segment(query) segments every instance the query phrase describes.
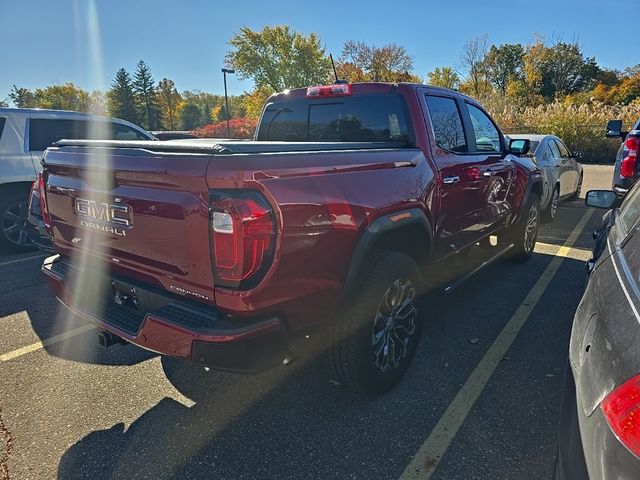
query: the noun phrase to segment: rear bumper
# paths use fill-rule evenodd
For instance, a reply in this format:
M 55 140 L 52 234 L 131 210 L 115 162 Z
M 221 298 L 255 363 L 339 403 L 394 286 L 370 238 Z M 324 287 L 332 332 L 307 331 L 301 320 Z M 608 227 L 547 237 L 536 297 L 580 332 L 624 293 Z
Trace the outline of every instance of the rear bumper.
M 124 339 L 143 348 L 162 354 L 185 359 L 214 368 L 233 371 L 252 372 L 262 371 L 282 363 L 288 356 L 288 341 L 283 322 L 277 317 L 250 320 L 233 318 L 208 306 L 201 306 L 186 302 L 176 295 L 109 274 L 94 272 L 82 272 L 73 266 L 71 262 L 55 254 L 44 261 L 42 271 L 59 300 L 75 314 Z M 115 302 L 115 292 L 131 292 L 135 297 L 135 305 L 124 306 Z M 73 293 L 74 288 L 85 291 Z
M 28 236 L 32 243 L 40 249 L 50 253 L 54 253 L 51 238 L 44 225 L 43 219 L 29 212 L 26 228 Z

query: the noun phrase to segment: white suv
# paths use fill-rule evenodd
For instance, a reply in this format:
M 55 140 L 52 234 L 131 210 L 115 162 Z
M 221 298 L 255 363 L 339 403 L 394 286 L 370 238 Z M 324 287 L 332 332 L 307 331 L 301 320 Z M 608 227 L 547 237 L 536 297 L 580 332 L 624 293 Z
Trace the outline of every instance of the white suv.
M 70 111 L 32 109 L 0 108 L 0 245 L 18 251 L 32 248 L 25 227 L 28 211 L 27 203 L 30 187 L 42 169 L 40 162 L 44 150 L 53 143 L 62 139 L 78 139 L 155 140 L 154 136 L 137 126 L 124 120 L 101 117 Z

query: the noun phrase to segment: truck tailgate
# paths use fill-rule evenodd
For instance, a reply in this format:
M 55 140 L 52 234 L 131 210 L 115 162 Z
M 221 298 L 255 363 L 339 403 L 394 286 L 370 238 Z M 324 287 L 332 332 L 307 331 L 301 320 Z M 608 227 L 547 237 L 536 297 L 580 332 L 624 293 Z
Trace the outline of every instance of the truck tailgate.
M 157 153 L 139 149 L 125 149 L 66 147 L 49 149 L 44 157 L 47 179 L 47 201 L 56 250 L 63 255 L 76 258 L 84 256 L 99 260 L 98 264 L 106 270 L 121 273 L 191 299 L 214 304 L 214 280 L 211 266 L 209 222 L 209 194 L 205 174 L 212 155 L 202 154 Z

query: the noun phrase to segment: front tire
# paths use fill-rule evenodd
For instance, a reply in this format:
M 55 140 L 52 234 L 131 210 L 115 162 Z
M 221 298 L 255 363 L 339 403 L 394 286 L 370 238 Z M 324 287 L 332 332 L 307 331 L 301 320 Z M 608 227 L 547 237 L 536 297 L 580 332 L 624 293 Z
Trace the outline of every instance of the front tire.
M 29 238 L 26 225 L 28 214 L 28 196 L 27 192 L 13 191 L 0 201 L 0 246 L 7 248 L 16 252 L 23 252 L 35 249 Z
M 583 182 L 583 174 L 581 174 L 577 185 L 576 190 L 569 198 L 570 200 L 574 200 L 579 199 L 579 197 L 581 190 Z
M 416 299 L 423 279 L 416 264 L 409 256 L 392 251 L 376 250 L 371 256 L 369 267 L 361 278 L 361 287 L 349 304 L 345 306 L 331 329 L 326 353 L 331 379 L 350 388 L 355 392 L 370 395 L 381 394 L 393 388 L 401 379 L 413 358 L 418 341 L 421 325 Z

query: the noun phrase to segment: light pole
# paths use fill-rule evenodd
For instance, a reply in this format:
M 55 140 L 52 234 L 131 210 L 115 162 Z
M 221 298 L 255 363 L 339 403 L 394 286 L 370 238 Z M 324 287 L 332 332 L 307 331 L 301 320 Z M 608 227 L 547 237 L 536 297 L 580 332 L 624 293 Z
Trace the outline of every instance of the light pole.
M 234 74 L 236 70 L 232 69 L 222 68 L 221 70 L 223 74 L 224 81 L 225 103 L 226 107 L 227 127 L 227 138 L 231 138 L 230 129 L 230 113 L 228 100 L 227 89 L 226 74 Z

